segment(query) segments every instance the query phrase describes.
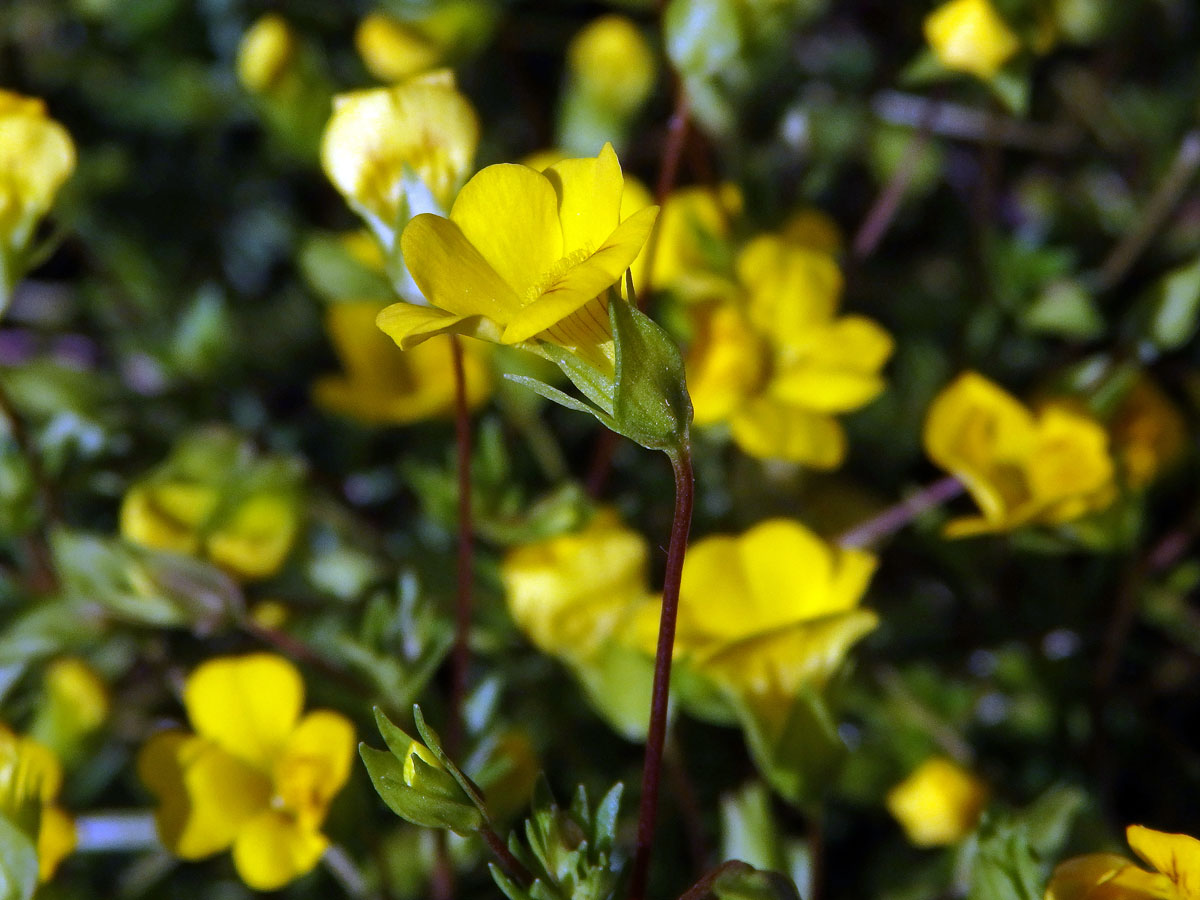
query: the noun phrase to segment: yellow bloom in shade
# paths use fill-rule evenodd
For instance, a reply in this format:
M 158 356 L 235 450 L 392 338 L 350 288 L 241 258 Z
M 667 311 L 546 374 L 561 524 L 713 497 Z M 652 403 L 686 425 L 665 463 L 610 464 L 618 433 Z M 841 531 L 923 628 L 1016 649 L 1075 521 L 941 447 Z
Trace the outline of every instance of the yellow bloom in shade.
M 577 89 L 587 92 L 608 107 L 627 112 L 637 109 L 645 100 L 653 87 L 656 70 L 656 61 L 651 47 L 637 26 L 627 17 L 609 14 L 593 20 L 572 39 L 567 52 L 567 60 Z
M 68 132 L 57 122 L 49 118 L 43 101 L 0 89 L 0 312 L 2 312 L 6 295 L 21 273 L 14 271 L 14 256 L 24 250 L 32 239 L 36 225 L 49 211 L 60 188 L 74 170 L 76 159 L 75 147 Z
M 876 613 L 858 607 L 877 563 L 870 553 L 829 545 L 798 522 L 775 518 L 761 523 L 741 535 L 707 536 L 689 547 L 683 568 L 676 636 L 676 653 L 681 663 L 748 707 L 772 726 L 782 726 L 799 692 L 807 686 L 820 690 L 854 644 L 876 627 Z M 658 609 L 646 608 L 640 614 L 644 626 L 638 630 L 644 650 L 652 654 Z
M 440 336 L 403 352 L 376 327 L 376 317 L 385 305 L 372 301 L 333 303 L 326 313 L 326 326 L 345 369 L 345 374 L 320 378 L 313 387 L 314 401 L 323 408 L 371 424 L 402 424 L 448 415 L 453 412 L 455 401 L 451 340 L 448 336 Z M 463 348 L 468 405 L 472 408 L 480 406 L 489 396 L 492 384 L 486 348 L 470 341 Z
M 541 651 L 569 661 L 586 660 L 617 628 L 632 605 L 648 596 L 648 548 L 644 537 L 622 525 L 614 512 L 602 509 L 581 531 L 557 536 L 514 549 L 505 558 L 500 570 L 509 610 L 515 622 Z
M 1021 42 L 994 8 L 990 0 L 951 0 L 929 14 L 924 23 L 925 37 L 935 56 L 945 68 L 968 73 L 985 80 L 991 79 L 1019 49 Z
M 926 452 L 936 464 L 959 478 L 980 508 L 982 516 L 952 520 L 946 528 L 946 536 L 957 537 L 1010 530 L 1028 524 L 1058 525 L 1107 507 L 1115 497 L 1114 470 L 1106 432 L 1097 421 L 1063 403 L 1049 403 L 1036 415 L 1012 396 L 978 374 L 967 372 L 945 388 L 932 403 L 923 429 Z
M 473 107 L 457 89 L 452 71 L 442 70 L 422 75 L 391 87 L 357 91 L 339 95 L 322 140 L 321 159 L 324 172 L 354 210 L 365 219 L 387 248 L 394 244 L 395 234 L 408 218 L 409 199 L 406 172 L 410 172 L 442 209 L 447 208 L 473 165 L 480 129 Z
M 37 740 L 51 748 L 59 757 L 70 763 L 81 751 L 87 738 L 103 725 L 109 714 L 110 700 L 108 688 L 98 673 L 85 661 L 76 657 L 63 657 L 53 661 L 47 668 L 44 675 L 44 692 L 42 700 L 38 705 L 30 732 Z
M 903 781 L 890 790 L 886 799 L 887 809 L 901 825 L 910 842 L 919 847 L 935 847 L 955 844 L 973 831 L 986 804 L 989 792 L 986 785 L 966 769 L 946 757 L 933 757 L 925 761 Z
M 17 735 L 0 722 L 0 814 L 26 833 L 37 852 L 39 883 L 51 879 L 59 864 L 76 846 L 76 834 L 73 820 L 55 805 L 62 783 L 62 767 L 53 752 L 35 740 Z
M 1126 840 L 1140 858 L 1157 871 L 1146 871 L 1120 855 L 1107 853 L 1091 854 L 1069 859 L 1055 868 L 1045 894 L 1046 900 L 1200 900 L 1200 842 L 1190 836 L 1156 831 L 1137 824 L 1126 829 Z
M 279 83 L 295 59 L 298 47 L 296 35 L 286 21 L 279 14 L 271 13 L 259 18 L 244 35 L 239 45 L 236 66 L 239 81 L 248 92 L 255 94 L 269 94 Z
M 1149 377 L 1142 376 L 1134 384 L 1118 409 L 1110 425 L 1114 454 L 1120 462 L 1126 484 L 1136 490 L 1146 486 L 1181 457 L 1187 448 L 1187 428 L 1183 417 L 1175 405 Z
M 443 54 L 442 49 L 419 30 L 411 25 L 384 14 L 373 12 L 364 17 L 355 32 L 355 47 L 368 71 L 380 81 L 392 83 L 402 81 L 429 70 L 439 64 Z
M 516 164 L 493 165 L 479 172 L 461 189 L 448 218 L 430 214 L 416 216 L 402 233 L 402 252 L 411 274 L 430 306 L 396 303 L 379 314 L 379 327 L 405 349 L 438 334 L 455 332 L 506 344 L 549 342 L 567 348 L 597 365 L 612 364 L 612 339 L 604 293 L 619 281 L 644 244 L 658 211 L 652 205 L 622 217 L 624 179 L 614 150 L 607 144 L 596 158 L 565 159 L 541 172 Z
M 666 198 L 652 239 L 632 266 L 635 283 L 641 290 L 669 291 L 685 301 L 703 300 L 726 295 L 734 282 L 713 255 L 723 252 L 733 253 L 728 248 L 733 223 L 742 212 L 742 197 L 738 188 L 730 183 L 718 187 L 692 186 L 676 189 Z M 649 193 L 640 184 L 636 186 L 644 198 L 644 203 L 652 202 Z
M 156 818 L 160 837 L 169 850 L 187 860 L 201 859 L 231 848 L 236 869 L 246 885 L 258 890 L 275 890 L 312 870 L 329 843 L 321 830 L 329 805 L 349 777 L 355 746 L 354 728 L 344 716 L 326 709 L 303 714 L 304 686 L 299 673 L 288 660 L 268 653 L 215 659 L 203 664 L 190 675 L 184 688 L 184 704 L 195 734 L 179 730 L 162 731 L 147 742 L 138 756 L 138 775 L 159 800 Z
M 733 439 L 744 452 L 760 458 L 778 458 L 822 469 L 835 468 L 845 458 L 846 438 L 834 415 L 860 408 L 880 393 L 885 385 L 879 371 L 892 353 L 893 339 L 877 323 L 860 316 L 836 317 L 843 278 L 832 256 L 769 234 L 750 242 L 739 257 L 737 267 L 743 290 L 724 300 L 694 308 L 695 338 L 686 355 L 690 391 L 698 425 L 728 422 Z

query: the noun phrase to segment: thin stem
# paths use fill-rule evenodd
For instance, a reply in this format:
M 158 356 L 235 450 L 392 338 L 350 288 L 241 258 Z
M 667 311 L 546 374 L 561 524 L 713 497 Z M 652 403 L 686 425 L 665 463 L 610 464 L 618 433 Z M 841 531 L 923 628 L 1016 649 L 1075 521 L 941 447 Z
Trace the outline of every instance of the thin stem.
M 809 877 L 808 892 L 804 895 L 806 900 L 821 900 L 824 875 L 824 854 L 825 850 L 824 829 L 824 810 L 818 807 L 809 814 L 807 821 L 806 836 L 808 845 L 809 865 Z
M 723 863 L 706 874 L 679 897 L 679 900 L 701 900 L 710 893 L 715 882 L 724 874 L 731 871 L 743 871 L 749 873 L 753 871 L 752 867 L 743 861 L 731 860 Z
M 694 483 L 690 447 L 685 440 L 680 450 L 670 457 L 675 479 L 675 508 L 668 551 L 653 683 L 651 711 L 645 753 L 636 845 L 631 877 L 630 900 L 645 900 L 657 815 L 661 769 L 666 732 L 671 668 L 683 563 L 691 522 L 694 497 Z
M 919 515 L 960 495 L 965 487 L 955 476 L 948 476 L 922 488 L 914 494 L 845 532 L 835 541 L 839 546 L 847 548 L 869 548 L 902 529 Z
M 528 870 L 509 850 L 503 841 L 490 826 L 484 825 L 479 832 L 505 872 L 524 887 L 529 887 L 534 882 L 534 877 Z
M 465 735 L 462 708 L 467 692 L 470 661 L 469 631 L 471 626 L 473 581 L 472 575 L 473 541 L 470 467 L 471 445 L 470 424 L 461 341 L 457 336 L 451 336 L 455 389 L 455 422 L 458 476 L 458 512 L 459 524 L 454 644 L 452 654 L 452 676 L 449 723 L 447 729 L 447 753 L 453 757 L 460 753 Z
M 1200 169 L 1200 130 L 1194 130 L 1185 135 L 1166 174 L 1147 203 L 1134 227 L 1118 242 L 1100 268 L 1096 283 L 1101 290 L 1112 288 L 1121 282 L 1171 213 Z

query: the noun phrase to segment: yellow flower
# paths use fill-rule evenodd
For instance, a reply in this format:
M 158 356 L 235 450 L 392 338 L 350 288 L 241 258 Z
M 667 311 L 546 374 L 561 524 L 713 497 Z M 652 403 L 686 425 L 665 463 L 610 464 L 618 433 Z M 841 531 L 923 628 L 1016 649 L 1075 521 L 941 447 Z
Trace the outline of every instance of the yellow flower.
M 648 550 L 644 537 L 622 525 L 614 512 L 602 509 L 581 531 L 557 536 L 514 549 L 505 558 L 500 569 L 509 610 L 515 622 L 541 651 L 570 662 L 587 660 L 605 640 L 612 636 L 633 605 L 649 595 L 647 570 Z
M 1045 900 L 1200 900 L 1200 841 L 1186 835 L 1160 832 L 1135 824 L 1127 829 L 1126 838 L 1133 850 L 1156 871 L 1149 873 L 1122 856 L 1107 853 L 1091 854 L 1070 859 L 1055 868 L 1045 894 Z
M 2 313 L 6 295 L 21 273 L 14 271 L 14 257 L 27 247 L 40 220 L 49 211 L 60 188 L 74 170 L 76 159 L 75 148 L 70 136 L 60 124 L 49 118 L 42 101 L 0 89 L 0 311 Z
M 301 525 L 296 470 L 281 459 L 249 460 L 236 438 L 223 434 L 203 435 L 182 442 L 169 460 L 126 492 L 120 511 L 120 530 L 124 539 L 148 548 L 206 558 L 236 578 L 250 581 L 271 576 L 283 566 Z
M 184 689 L 184 704 L 195 734 L 176 729 L 154 735 L 142 749 L 137 762 L 140 778 L 160 801 L 155 815 L 161 840 L 174 854 L 189 860 L 201 859 L 231 848 L 235 866 L 244 883 L 257 890 L 275 890 L 313 869 L 329 842 L 321 830 L 330 803 L 347 780 L 354 755 L 355 735 L 351 723 L 339 713 L 322 709 L 302 715 L 305 687 L 295 667 L 286 659 L 266 653 L 208 660 L 190 675 Z
M 826 470 L 838 466 L 845 456 L 845 435 L 834 415 L 859 408 L 874 399 L 886 386 L 879 372 L 893 350 L 893 340 L 879 325 L 861 316 L 835 317 L 843 278 L 832 256 L 768 234 L 749 242 L 736 264 L 743 291 L 726 300 L 694 308 L 695 338 L 686 356 L 689 386 L 698 425 L 728 421 L 733 439 L 745 453 L 761 458 L 779 458 Z
M 384 14 L 373 12 L 364 17 L 355 32 L 355 46 L 367 70 L 378 80 L 391 83 L 400 82 L 433 68 L 440 63 L 443 53 L 442 49 L 421 31 L 411 25 Z
M 923 432 L 926 451 L 936 464 L 959 478 L 980 508 L 982 516 L 954 520 L 946 527 L 946 536 L 957 537 L 1010 530 L 1026 524 L 1061 524 L 1107 507 L 1115 497 L 1114 468 L 1105 431 L 1095 420 L 1063 403 L 1049 403 L 1036 416 L 1012 396 L 978 374 L 967 372 L 941 391 L 930 407 Z
M 285 75 L 295 59 L 298 46 L 296 36 L 287 22 L 278 14 L 270 13 L 258 19 L 244 35 L 239 45 L 236 66 L 239 81 L 248 92 L 255 94 L 266 94 L 271 92 Z
M 374 301 L 333 303 L 326 313 L 326 326 L 346 371 L 344 375 L 325 376 L 314 384 L 314 401 L 324 409 L 372 424 L 402 424 L 451 414 L 454 408 L 455 396 L 450 338 L 441 336 L 403 352 L 376 327 L 376 317 L 385 305 Z M 475 409 L 486 400 L 491 390 L 491 376 L 485 347 L 469 341 L 463 348 L 468 405 Z
M 590 94 L 605 106 L 623 112 L 635 111 L 645 100 L 653 87 L 657 64 L 652 49 L 641 32 L 633 22 L 624 16 L 609 14 L 593 20 L 572 39 L 567 52 L 567 61 L 574 79 L 573 87 Z
M 1187 447 L 1187 430 L 1185 421 L 1177 408 L 1149 377 L 1142 376 L 1134 384 L 1122 402 L 1110 426 L 1114 454 L 1121 463 L 1125 482 L 1130 488 L 1137 490 L 1145 487 L 1181 457 Z
M 658 210 L 651 205 L 622 218 L 623 175 L 613 147 L 606 145 L 597 158 L 566 159 L 541 172 L 516 164 L 493 165 L 479 172 L 461 189 L 448 218 L 428 214 L 415 217 L 402 234 L 402 251 L 411 274 L 430 306 L 395 303 L 379 315 L 379 326 L 404 349 L 438 334 L 453 332 L 510 345 L 543 342 L 558 344 L 598 365 L 612 365 L 612 339 L 604 293 L 618 282 L 645 242 Z
M 842 233 L 836 222 L 827 214 L 815 208 L 806 208 L 793 213 L 784 223 L 780 231 L 784 239 L 792 243 L 834 256 L 840 254 L 843 248 L 844 241 Z
M 910 842 L 919 847 L 935 847 L 956 844 L 974 830 L 988 797 L 988 789 L 982 781 L 953 761 L 942 757 L 933 757 L 924 762 L 904 780 L 890 790 L 885 800 L 888 810 L 903 828 Z
M 103 724 L 109 714 L 110 700 L 107 686 L 96 671 L 84 660 L 74 657 L 63 657 L 54 661 L 47 667 L 44 677 L 44 696 L 37 709 L 31 732 L 39 741 L 51 748 L 57 755 L 70 763 L 83 747 L 83 742 Z
M 951 0 L 927 15 L 924 24 L 924 31 L 927 42 L 940 63 L 947 69 L 969 73 L 985 80 L 991 79 L 1020 48 L 1019 40 L 993 6 L 990 0 Z
M 829 545 L 796 521 L 775 519 L 760 523 L 740 536 L 722 535 L 706 537 L 689 547 L 682 574 L 675 649 L 681 663 L 745 705 L 774 727 L 782 725 L 800 690 L 808 686 L 819 690 L 839 666 L 852 645 L 876 627 L 877 615 L 858 606 L 875 568 L 877 559 L 866 552 Z M 643 648 L 650 653 L 657 628 L 641 628 Z M 643 611 L 643 622 L 656 617 L 656 609 Z
M 31 738 L 18 736 L 0 722 L 0 814 L 26 833 L 35 846 L 38 859 L 38 879 L 44 883 L 51 878 L 60 863 L 75 847 L 76 833 L 72 819 L 54 804 L 61 789 L 62 771 L 59 761 L 49 749 Z
M 416 77 L 396 86 L 345 93 L 334 99 L 334 112 L 322 137 L 321 162 L 327 177 L 390 250 L 397 232 L 407 219 L 410 203 L 406 174 L 408 170 L 442 209 L 447 208 L 472 167 L 480 129 L 472 106 L 456 87 L 452 71 L 443 70 Z

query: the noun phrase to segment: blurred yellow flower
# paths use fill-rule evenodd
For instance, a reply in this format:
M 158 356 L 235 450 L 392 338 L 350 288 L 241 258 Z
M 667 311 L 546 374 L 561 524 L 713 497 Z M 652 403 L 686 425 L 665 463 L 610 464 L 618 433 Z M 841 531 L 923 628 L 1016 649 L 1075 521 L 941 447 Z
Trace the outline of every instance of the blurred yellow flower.
M 407 193 L 417 185 L 408 182 L 408 172 L 442 209 L 447 208 L 472 167 L 480 133 L 477 117 L 469 101 L 457 90 L 452 71 L 440 69 L 393 86 L 345 93 L 334 99 L 334 110 L 322 139 L 321 159 L 325 174 L 388 249 L 393 247 L 397 233 L 407 220 L 413 200 Z
M 877 626 L 877 614 L 858 606 L 876 566 L 876 558 L 866 552 L 830 545 L 796 521 L 775 519 L 760 523 L 743 534 L 708 536 L 690 546 L 683 567 L 676 635 L 676 653 L 681 663 L 754 712 L 772 728 L 781 727 L 802 688 L 821 689 L 852 646 Z M 638 633 L 642 648 L 651 654 L 657 633 L 657 608 L 643 608 Z
M 1045 900 L 1197 900 L 1200 896 L 1200 842 L 1190 836 L 1156 831 L 1139 825 L 1132 825 L 1126 831 L 1127 841 L 1136 853 L 1156 871 L 1146 871 L 1120 855 L 1104 853 L 1086 855 L 1069 859 L 1055 868 L 1045 894 Z
M 68 132 L 57 122 L 49 118 L 43 101 L 0 89 L 0 314 L 6 304 L 7 295 L 21 275 L 16 257 L 29 246 L 38 222 L 48 213 L 60 188 L 74 170 L 76 161 L 75 147 Z
M 239 580 L 254 580 L 269 577 L 281 568 L 291 550 L 300 526 L 298 476 L 293 466 L 281 459 L 249 460 L 236 438 L 222 434 L 201 436 L 182 442 L 168 461 L 128 490 L 121 505 L 119 520 L 122 537 L 143 547 L 206 558 Z
M 744 290 L 727 299 L 693 309 L 695 335 L 686 357 L 689 386 L 698 426 L 728 421 L 733 439 L 743 451 L 758 458 L 778 458 L 822 469 L 836 468 L 845 457 L 846 437 L 834 414 L 856 410 L 875 398 L 886 386 L 879 372 L 891 354 L 894 341 L 877 323 L 860 316 L 835 317 L 843 279 L 832 256 L 769 234 L 749 242 L 737 261 L 738 274 Z
M 257 20 L 244 35 L 239 45 L 236 63 L 238 79 L 245 89 L 253 94 L 269 94 L 278 86 L 295 59 L 298 47 L 297 38 L 289 24 L 278 14 L 268 13 Z
M 742 213 L 742 195 L 735 185 L 726 183 L 718 187 L 690 186 L 672 191 L 665 200 L 653 236 L 631 267 L 638 290 L 669 291 L 685 301 L 703 300 L 727 294 L 733 285 L 733 279 L 723 270 L 719 256 L 734 253 L 729 246 L 733 223 Z M 638 183 L 637 188 L 647 204 L 652 202 L 648 191 Z
M 110 702 L 108 687 L 98 673 L 85 660 L 75 657 L 62 657 L 49 664 L 44 675 L 44 692 L 42 700 L 38 705 L 31 733 L 39 741 L 49 747 L 60 757 L 70 762 L 82 748 L 82 743 L 104 723 L 109 714 Z
M 1119 407 L 1109 429 L 1116 458 L 1120 461 L 1125 483 L 1134 490 L 1144 488 L 1181 457 L 1187 448 L 1187 428 L 1185 420 L 1177 407 L 1148 376 L 1143 375 L 1134 384 Z
M 17 735 L 0 722 L 0 814 L 26 833 L 35 846 L 38 860 L 38 880 L 45 883 L 52 877 L 59 864 L 75 848 L 76 836 L 74 824 L 70 817 L 54 804 L 62 786 L 62 767 L 52 751 L 33 739 Z
M 330 803 L 349 777 L 355 746 L 354 728 L 343 715 L 326 709 L 303 714 L 304 685 L 295 667 L 285 659 L 268 653 L 208 660 L 188 676 L 183 701 L 195 734 L 175 729 L 154 735 L 141 750 L 137 762 L 140 778 L 159 800 L 156 817 L 160 838 L 170 851 L 187 860 L 201 859 L 232 848 L 234 865 L 246 885 L 258 890 L 275 890 L 313 869 L 329 842 L 321 830 Z
M 959 478 L 981 510 L 982 516 L 955 519 L 946 526 L 946 536 L 957 537 L 1011 530 L 1027 524 L 1061 524 L 1107 507 L 1115 497 L 1114 470 L 1106 430 L 1092 418 L 1064 403 L 1049 403 L 1036 415 L 1001 388 L 976 373 L 968 371 L 942 390 L 932 403 L 925 422 L 923 439 L 928 456 L 939 466 Z
M 371 424 L 402 424 L 448 415 L 453 412 L 455 401 L 451 339 L 447 336 L 440 336 L 403 352 L 376 327 L 376 318 L 385 305 L 374 301 L 332 303 L 326 314 L 326 327 L 345 369 L 345 375 L 327 375 L 315 383 L 313 393 L 315 402 L 324 409 Z M 463 348 L 463 362 L 468 404 L 472 409 L 481 405 L 490 394 L 492 383 L 486 347 L 469 341 Z
M 886 798 L 887 808 L 904 830 L 910 842 L 920 848 L 954 845 L 973 831 L 986 804 L 989 792 L 986 785 L 969 771 L 948 758 L 934 757 L 925 761 L 905 779 L 890 790 Z
M 567 62 L 574 79 L 573 87 L 589 94 L 605 106 L 623 112 L 634 111 L 645 101 L 653 87 L 656 71 L 656 60 L 652 49 L 645 37 L 635 24 L 625 16 L 610 14 L 593 20 L 572 39 L 567 51 Z
M 355 46 L 367 70 L 378 80 L 390 83 L 400 82 L 433 68 L 439 64 L 443 55 L 442 49 L 418 28 L 382 13 L 373 12 L 363 18 L 355 32 Z
M 924 34 L 931 49 L 944 68 L 968 73 L 985 80 L 991 79 L 1019 49 L 1020 41 L 993 6 L 991 0 L 951 0 L 929 14 L 924 21 Z
M 421 215 L 411 220 L 402 237 L 402 251 L 411 274 L 430 306 L 396 303 L 379 314 L 379 326 L 404 349 L 438 334 L 453 332 L 510 345 L 545 342 L 562 346 L 598 366 L 612 367 L 612 338 L 604 293 L 619 281 L 644 244 L 658 210 L 651 205 L 623 217 L 624 178 L 614 150 L 607 144 L 596 158 L 564 159 L 542 172 L 518 164 L 493 165 L 476 174 L 461 190 L 448 217 Z
M 599 510 L 584 529 L 519 547 L 509 552 L 500 567 L 508 606 L 513 619 L 539 650 L 567 661 L 584 661 L 617 630 L 632 605 L 648 597 L 648 547 L 643 536 L 623 526 L 613 510 Z

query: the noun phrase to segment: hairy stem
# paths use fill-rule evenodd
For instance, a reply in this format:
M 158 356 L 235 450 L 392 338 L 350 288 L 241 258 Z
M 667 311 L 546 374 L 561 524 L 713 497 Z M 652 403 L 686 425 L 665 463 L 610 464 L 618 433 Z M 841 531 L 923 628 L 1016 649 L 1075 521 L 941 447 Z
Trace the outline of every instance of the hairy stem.
M 675 481 L 675 508 L 668 551 L 653 683 L 651 711 L 645 753 L 636 845 L 631 877 L 630 900 L 644 900 L 648 880 L 657 815 L 659 789 L 666 732 L 670 677 L 683 561 L 691 523 L 694 494 L 694 483 L 690 447 L 685 440 L 683 447 L 671 457 Z

